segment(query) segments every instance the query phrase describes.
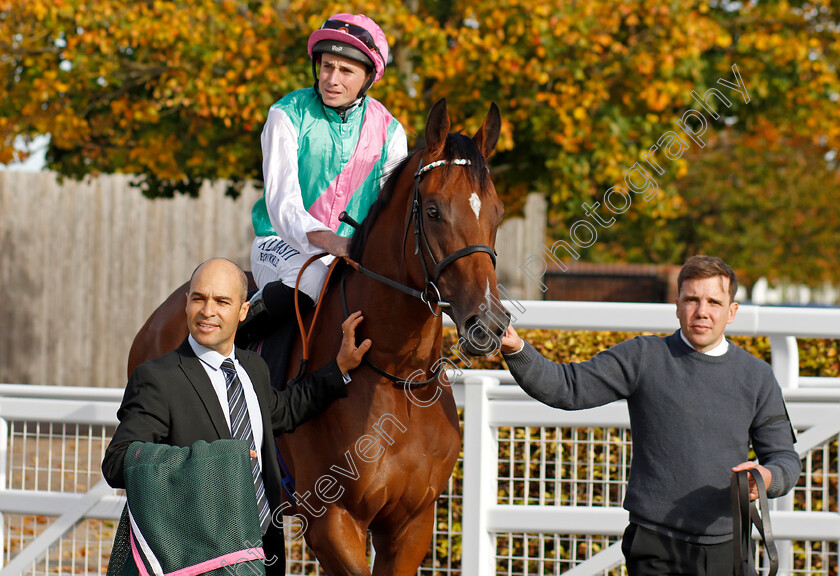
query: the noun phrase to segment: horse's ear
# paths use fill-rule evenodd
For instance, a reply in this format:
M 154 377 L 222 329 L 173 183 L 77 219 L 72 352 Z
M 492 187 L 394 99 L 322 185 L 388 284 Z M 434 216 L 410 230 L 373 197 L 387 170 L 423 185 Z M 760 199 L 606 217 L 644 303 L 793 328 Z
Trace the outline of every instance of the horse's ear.
M 427 161 L 437 158 L 443 151 L 450 128 L 450 120 L 448 114 L 445 98 L 441 98 L 433 106 L 428 116 L 425 131 L 425 145 L 426 149 L 424 156 Z
M 499 138 L 501 126 L 501 119 L 499 109 L 495 102 L 493 102 L 481 126 L 473 138 L 478 147 L 485 158 L 490 157 L 494 152 Z

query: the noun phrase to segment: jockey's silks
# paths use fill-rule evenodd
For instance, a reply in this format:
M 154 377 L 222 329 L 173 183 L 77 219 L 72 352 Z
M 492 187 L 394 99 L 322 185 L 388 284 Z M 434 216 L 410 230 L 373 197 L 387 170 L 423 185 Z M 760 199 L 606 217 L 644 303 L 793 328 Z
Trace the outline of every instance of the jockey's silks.
M 264 196 L 253 206 L 252 219 L 256 236 L 279 236 L 294 239 L 310 230 L 295 221 L 295 204 L 302 199 L 302 208 L 324 225 L 343 237 L 353 236 L 353 228 L 337 219 L 343 210 L 357 221 L 362 221 L 378 195 L 392 139 L 400 125 L 381 103 L 367 96 L 359 107 L 347 111 L 343 120 L 335 110 L 324 107 L 313 88 L 291 92 L 272 106 L 262 134 L 263 150 L 272 149 L 272 157 L 281 157 L 288 161 L 296 161 L 296 166 L 268 166 L 268 159 L 264 157 L 263 168 L 265 183 Z M 283 181 L 296 177 L 299 191 L 295 190 L 294 182 Z M 300 200 L 292 198 L 298 192 Z

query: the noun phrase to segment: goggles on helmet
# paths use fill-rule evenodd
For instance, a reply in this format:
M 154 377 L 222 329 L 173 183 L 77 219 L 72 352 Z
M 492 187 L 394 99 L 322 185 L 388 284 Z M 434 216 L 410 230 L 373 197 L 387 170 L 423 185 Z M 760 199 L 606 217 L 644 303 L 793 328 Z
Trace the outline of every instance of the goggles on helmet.
M 321 29 L 339 30 L 348 33 L 362 42 L 365 46 L 379 55 L 382 60 L 382 55 L 379 49 L 376 45 L 372 36 L 365 28 L 339 20 L 328 20 L 322 25 Z

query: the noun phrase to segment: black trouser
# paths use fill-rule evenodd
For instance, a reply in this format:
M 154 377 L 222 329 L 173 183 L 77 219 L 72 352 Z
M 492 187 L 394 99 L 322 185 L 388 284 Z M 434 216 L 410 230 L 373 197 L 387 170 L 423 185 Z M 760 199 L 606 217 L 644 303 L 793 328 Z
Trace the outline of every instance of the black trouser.
M 696 544 L 663 535 L 635 524 L 631 523 L 625 531 L 622 543 L 622 551 L 625 557 L 628 576 L 732 576 L 734 572 L 733 563 L 733 544 L 731 540 L 718 544 Z

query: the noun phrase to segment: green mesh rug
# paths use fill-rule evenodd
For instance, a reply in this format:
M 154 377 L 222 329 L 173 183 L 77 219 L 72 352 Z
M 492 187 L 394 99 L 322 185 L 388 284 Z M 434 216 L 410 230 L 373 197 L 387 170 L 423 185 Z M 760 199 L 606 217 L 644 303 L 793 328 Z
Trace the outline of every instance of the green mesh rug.
M 189 447 L 176 447 L 160 444 L 135 442 L 131 444 L 124 458 L 127 503 L 115 539 L 107 576 L 121 574 L 191 576 L 199 574 L 230 576 L 237 574 L 265 574 L 261 536 L 248 447 L 242 440 L 219 440 L 211 443 L 199 441 Z

